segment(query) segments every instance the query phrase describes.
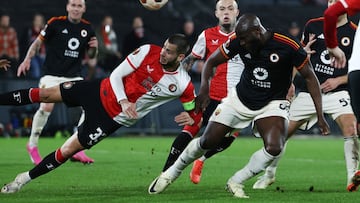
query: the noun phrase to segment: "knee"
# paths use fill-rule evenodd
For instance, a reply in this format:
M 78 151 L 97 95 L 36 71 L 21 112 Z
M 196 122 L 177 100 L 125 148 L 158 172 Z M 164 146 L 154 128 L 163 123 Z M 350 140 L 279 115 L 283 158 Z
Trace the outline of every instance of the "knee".
M 277 156 L 281 153 L 283 149 L 283 145 L 279 144 L 273 144 L 271 145 L 272 144 L 265 146 L 265 150 L 270 154 L 273 156 Z

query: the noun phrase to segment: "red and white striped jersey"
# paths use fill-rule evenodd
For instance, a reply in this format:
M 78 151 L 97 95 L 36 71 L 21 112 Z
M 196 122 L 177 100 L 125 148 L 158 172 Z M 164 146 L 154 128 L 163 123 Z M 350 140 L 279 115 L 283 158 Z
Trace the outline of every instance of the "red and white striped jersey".
M 211 81 L 210 88 L 210 98 L 219 101 L 223 98 L 227 96 L 228 90 L 235 86 L 239 82 L 244 66 L 240 57 L 236 55 L 226 63 L 219 65 L 216 69 L 216 71 Z M 194 46 L 193 45 L 192 53 L 195 57 L 206 60 L 216 49 L 228 40 L 230 36 L 234 35 L 234 32 L 229 33 L 225 33 L 220 30 L 220 26 L 216 26 L 211 28 L 205 29 L 199 36 Z
M 179 98 L 185 110 L 188 111 L 195 109 L 195 91 L 190 77 L 185 69 L 180 65 L 176 71 L 172 72 L 165 71 L 159 61 L 160 57 L 161 47 L 147 44 L 142 46 L 127 57 L 112 73 L 109 78 L 102 81 L 100 95 L 103 106 L 110 116 L 117 122 L 125 126 L 130 126 L 143 117 L 155 108 L 174 99 Z M 138 119 L 129 119 L 122 111 L 121 107 L 118 102 L 123 99 L 127 99 L 131 102 L 136 104 L 136 110 L 138 114 Z

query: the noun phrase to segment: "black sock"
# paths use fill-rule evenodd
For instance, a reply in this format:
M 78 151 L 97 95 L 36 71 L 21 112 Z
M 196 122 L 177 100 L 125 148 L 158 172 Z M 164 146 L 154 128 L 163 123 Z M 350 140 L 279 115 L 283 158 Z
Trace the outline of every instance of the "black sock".
M 176 137 L 171 147 L 170 152 L 168 156 L 167 160 L 163 168 L 163 172 L 173 165 L 173 164 L 192 139 L 192 135 L 191 137 L 188 133 L 182 132 Z
M 46 156 L 39 164 L 29 171 L 29 174 L 32 180 L 33 179 L 37 178 L 37 177 L 45 174 L 58 167 L 66 161 L 65 159 L 63 162 L 61 162 L 57 161 L 55 157 L 56 151 L 54 151 Z
M 32 102 L 30 99 L 30 94 L 29 96 L 30 89 L 20 89 L 22 90 L 18 90 L 10 92 L 9 92 L 2 94 L 0 94 L 0 105 L 12 105 L 19 106 L 23 105 L 32 104 Z
M 217 153 L 218 153 L 224 150 L 230 146 L 231 144 L 235 139 L 236 138 L 232 136 L 228 136 L 223 138 L 221 143 L 214 149 L 210 150 L 207 152 L 206 152 L 204 156 L 207 158 L 209 158 Z

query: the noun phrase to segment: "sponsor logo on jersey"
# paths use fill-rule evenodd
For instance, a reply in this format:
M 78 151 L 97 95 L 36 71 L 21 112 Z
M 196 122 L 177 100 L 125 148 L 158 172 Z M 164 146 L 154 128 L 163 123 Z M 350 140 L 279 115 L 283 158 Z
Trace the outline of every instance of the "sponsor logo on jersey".
M 87 34 L 87 30 L 83 30 L 85 29 L 81 30 L 81 36 L 83 37 L 87 37 L 88 33 Z
M 168 88 L 170 92 L 175 92 L 177 90 L 177 86 L 174 84 L 170 84 Z
M 154 68 L 151 68 L 150 65 L 147 65 L 147 72 L 150 73 L 154 71 Z
M 217 39 L 213 40 L 215 39 L 211 40 L 212 45 L 218 45 L 219 43 L 219 39 Z

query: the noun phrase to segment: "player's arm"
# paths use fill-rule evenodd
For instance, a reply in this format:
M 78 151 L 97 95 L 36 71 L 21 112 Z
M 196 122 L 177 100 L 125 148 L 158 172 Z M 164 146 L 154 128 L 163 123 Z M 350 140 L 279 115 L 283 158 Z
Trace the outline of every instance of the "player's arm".
M 196 107 L 197 111 L 202 110 L 208 105 L 209 101 L 209 85 L 211 77 L 214 75 L 214 71 L 218 65 L 223 63 L 227 61 L 229 57 L 226 57 L 221 50 L 221 48 L 216 49 L 205 62 L 204 67 L 202 71 L 201 78 L 201 82 L 199 92 L 199 94 L 196 99 Z
M 30 68 L 31 59 L 34 57 L 39 50 L 43 42 L 43 38 L 40 36 L 38 36 L 33 42 L 30 46 L 25 57 L 23 61 L 18 68 L 17 72 L 17 76 L 20 77 L 21 75 L 22 74 L 26 75 L 26 70 L 27 72 Z
M 192 67 L 196 60 L 199 60 L 199 58 L 198 58 L 192 54 L 189 54 L 188 56 L 183 59 L 181 63 L 182 63 L 182 65 L 185 69 L 186 71 L 190 71 Z
M 330 130 L 329 126 L 325 120 L 322 108 L 322 97 L 318 80 L 312 68 L 311 64 L 307 58 L 306 60 L 300 67 L 296 67 L 299 72 L 304 78 L 306 82 L 307 88 L 311 96 L 314 103 L 317 114 L 318 122 L 320 130 L 323 135 L 325 135 L 329 134 Z
M 344 75 L 334 78 L 328 78 L 325 82 L 320 85 L 322 92 L 326 93 L 338 87 L 340 85 L 349 83 L 348 82 L 348 75 Z
M 92 36 L 94 37 L 91 37 L 88 43 L 88 48 L 87 53 L 90 59 L 95 59 L 97 57 L 98 53 L 98 41 L 96 37 L 97 36 Z
M 10 61 L 6 59 L 0 59 L 0 68 L 2 68 L 6 70 L 7 72 L 7 70 L 10 66 Z

